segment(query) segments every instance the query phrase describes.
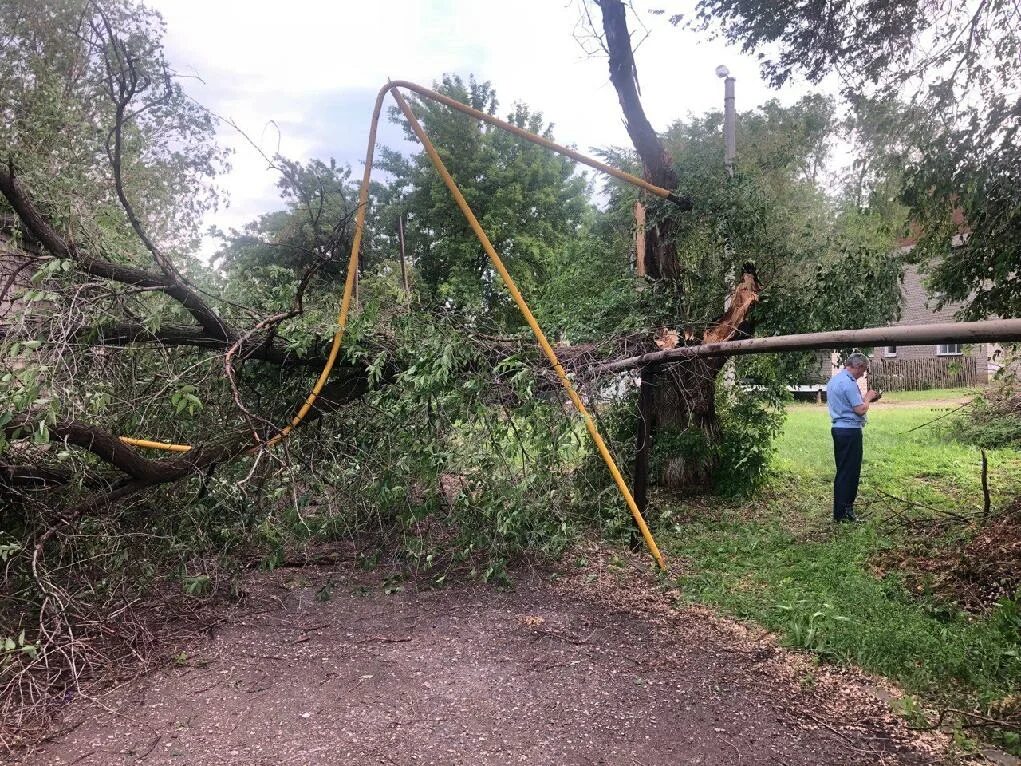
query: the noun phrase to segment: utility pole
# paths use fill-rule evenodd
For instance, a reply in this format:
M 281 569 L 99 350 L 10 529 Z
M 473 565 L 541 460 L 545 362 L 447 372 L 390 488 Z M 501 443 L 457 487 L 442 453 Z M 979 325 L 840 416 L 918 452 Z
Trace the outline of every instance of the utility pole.
M 736 153 L 736 121 L 735 98 L 735 78 L 730 76 L 729 69 L 723 65 L 719 65 L 715 71 L 717 76 L 724 80 L 724 139 L 725 143 L 724 162 L 729 176 L 734 177 L 734 164 Z

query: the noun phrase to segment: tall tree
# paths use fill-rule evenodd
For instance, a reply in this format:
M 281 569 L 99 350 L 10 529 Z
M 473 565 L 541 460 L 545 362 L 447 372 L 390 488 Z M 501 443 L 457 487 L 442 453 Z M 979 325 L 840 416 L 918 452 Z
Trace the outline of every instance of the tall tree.
M 424 127 L 484 228 L 526 294 L 558 261 L 589 207 L 585 178 L 575 173 L 574 162 L 431 101 L 415 99 L 413 105 Z M 408 252 L 415 262 L 418 284 L 429 300 L 462 310 L 483 322 L 506 330 L 523 324 L 481 247 L 424 152 L 409 158 L 384 150 L 382 166 L 393 175 L 386 199 L 406 214 L 405 229 Z M 438 91 L 481 111 L 494 115 L 500 107 L 492 85 L 449 75 L 436 85 Z M 517 103 L 505 118 L 514 125 L 552 139 L 552 127 L 523 103 Z M 395 111 L 392 119 L 404 125 L 404 119 Z M 409 140 L 416 140 L 409 126 L 405 125 Z
M 668 486 L 690 490 L 709 487 L 715 472 L 717 448 L 722 438 L 716 403 L 716 379 L 726 361 L 725 357 L 706 360 L 700 359 L 675 366 L 656 386 L 649 398 L 651 412 L 642 414 L 643 419 L 654 419 L 660 445 L 676 443 L 671 433 L 683 440 L 685 435 L 700 435 L 699 458 L 679 453 L 667 459 L 661 478 Z M 679 180 L 668 152 L 646 115 L 640 97 L 637 72 L 627 21 L 627 6 L 620 0 L 595 0 L 601 12 L 601 36 L 608 59 L 610 78 L 617 92 L 627 130 L 640 160 L 645 179 L 674 191 Z M 653 208 L 646 240 L 645 262 L 650 278 L 665 280 L 681 292 L 683 274 L 677 250 L 677 232 L 682 223 L 676 211 L 664 209 L 661 205 Z M 742 282 L 746 298 L 731 304 L 740 314 L 728 317 L 722 301 L 718 308 L 719 321 L 706 328 L 701 337 L 727 341 L 741 333 L 759 288 L 753 271 Z
M 992 315 L 1015 316 L 1021 311 L 1021 219 L 1018 213 L 1018 169 L 1021 165 L 1021 143 L 1017 139 L 1021 121 L 1021 6 L 1012 0 L 853 0 L 841 3 L 758 0 L 699 0 L 694 27 L 716 30 L 748 51 L 760 51 L 764 72 L 777 87 L 797 73 L 816 83 L 827 77 L 836 77 L 852 104 L 904 102 L 897 129 L 914 149 L 897 169 L 903 180 L 901 194 L 921 235 L 916 255 L 932 267 L 932 286 L 948 300 L 964 301 L 963 315 L 974 318 Z
M 649 180 L 657 180 L 691 202 L 688 212 L 652 204 L 646 258 L 661 306 L 657 324 L 677 328 L 684 343 L 723 341 L 758 328 L 765 332 L 826 330 L 835 322 L 860 326 L 889 318 L 897 308 L 897 269 L 890 259 L 896 223 L 889 214 L 868 217 L 830 197 L 821 185 L 822 169 L 838 127 L 830 101 L 814 95 L 786 109 L 773 102 L 739 119 L 739 153 L 733 178 L 726 172 L 723 161 L 722 114 L 675 124 L 661 135 L 649 125 L 638 94 L 637 73 L 627 25 L 629 6 L 617 0 L 600 0 L 603 45 L 640 168 Z M 725 359 L 678 364 L 657 379 L 649 400 L 656 432 L 653 465 L 660 466 L 660 482 L 687 489 L 710 487 L 716 476 L 725 435 L 717 409 L 717 380 Z M 628 216 L 635 194 L 621 188 L 611 193 L 620 216 Z M 742 362 L 743 371 L 762 373 L 764 366 Z
M 351 168 L 329 161 L 313 160 L 305 164 L 278 157 L 275 161 L 281 172 L 277 185 L 285 202 L 285 209 L 264 215 L 228 237 L 229 245 L 218 253 L 217 260 L 223 267 L 240 272 L 271 265 L 290 269 L 295 277 L 300 277 L 310 266 L 319 265 L 319 274 L 331 280 L 342 278 L 350 251 L 358 189 L 350 180 Z

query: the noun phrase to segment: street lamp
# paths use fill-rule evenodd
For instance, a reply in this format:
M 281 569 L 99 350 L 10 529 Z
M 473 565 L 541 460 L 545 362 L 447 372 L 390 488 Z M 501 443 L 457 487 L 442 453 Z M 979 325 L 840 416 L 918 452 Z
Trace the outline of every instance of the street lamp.
M 733 177 L 734 171 L 734 162 L 736 154 L 736 123 L 735 100 L 735 78 L 731 76 L 728 67 L 719 64 L 714 71 L 718 78 L 724 79 L 725 88 L 724 101 L 724 112 L 725 166 L 729 176 Z

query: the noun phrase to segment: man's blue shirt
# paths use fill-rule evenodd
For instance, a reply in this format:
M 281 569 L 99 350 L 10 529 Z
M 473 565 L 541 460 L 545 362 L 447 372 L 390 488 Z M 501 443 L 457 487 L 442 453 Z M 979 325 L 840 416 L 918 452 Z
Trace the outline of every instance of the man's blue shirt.
M 853 407 L 864 403 L 858 384 L 852 375 L 845 369 L 836 374 L 827 385 L 827 402 L 833 428 L 863 428 L 866 421 L 865 417 L 854 412 Z

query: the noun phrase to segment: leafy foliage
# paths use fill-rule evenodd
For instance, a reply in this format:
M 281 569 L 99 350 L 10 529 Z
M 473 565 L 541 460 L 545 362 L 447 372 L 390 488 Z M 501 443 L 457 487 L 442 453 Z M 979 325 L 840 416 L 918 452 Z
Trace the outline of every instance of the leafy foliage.
M 412 107 L 480 222 L 525 294 L 559 267 L 589 205 L 584 177 L 575 174 L 572 161 L 435 103 L 414 98 Z M 476 320 L 506 330 L 523 324 L 481 247 L 424 152 L 409 159 L 384 150 L 381 166 L 393 175 L 389 198 L 408 212 L 406 238 L 423 294 L 433 304 L 457 308 Z M 448 74 L 436 87 L 438 91 L 487 114 L 495 114 L 499 106 L 493 86 Z M 505 118 L 517 126 L 552 139 L 552 128 L 521 102 Z M 417 140 L 406 124 L 408 140 Z M 393 120 L 404 123 L 394 112 Z
M 132 268 L 148 263 L 148 256 L 116 198 L 111 160 L 116 109 L 112 99 L 109 34 L 119 41 L 118 55 L 130 60 L 140 90 L 126 121 L 119 163 L 134 210 L 151 237 L 185 271 L 198 269 L 190 249 L 196 243 L 200 217 L 219 200 L 212 181 L 224 167 L 225 155 L 213 142 L 214 124 L 209 114 L 188 98 L 169 72 L 162 48 L 163 23 L 157 14 L 127 1 L 49 0 L 6 3 L 0 17 L 0 126 L 0 159 L 33 193 L 36 201 L 60 233 L 70 233 L 88 256 Z M 136 427 L 147 419 L 144 408 L 130 417 L 113 402 L 133 399 L 146 386 L 158 387 L 155 372 L 175 354 L 133 355 L 135 361 L 149 359 L 140 367 L 116 367 L 112 359 L 86 354 L 84 358 L 64 353 L 66 345 L 94 337 L 98 327 L 125 313 L 155 332 L 162 324 L 181 323 L 186 315 L 180 305 L 126 286 L 97 285 L 67 260 L 44 252 L 30 259 L 25 274 L 32 287 L 20 295 L 25 315 L 0 338 L 0 354 L 14 363 L 0 381 L 0 411 L 39 413 L 39 435 L 59 416 L 86 419 L 117 410 Z M 20 245 L 24 233 L 10 226 L 11 212 L 6 200 L 0 198 L 1 239 Z M 216 282 L 208 274 L 199 276 L 211 287 Z
M 765 72 L 777 87 L 797 72 L 816 83 L 833 74 L 840 79 L 853 107 L 887 129 L 879 131 L 887 137 L 900 133 L 897 143 L 912 149 L 891 172 L 920 235 L 916 257 L 929 262 L 933 271 L 932 286 L 950 301 L 964 301 L 963 317 L 1015 316 L 1018 312 L 1021 228 L 1017 200 L 1021 113 L 1017 84 L 1021 69 L 1021 11 L 1016 3 L 1002 0 L 939 1 L 901 0 L 895 3 L 860 0 L 844 3 L 778 3 L 761 0 L 700 0 L 695 27 L 722 30 L 726 38 L 760 54 Z
M 195 244 L 200 217 L 219 200 L 211 181 L 224 167 L 224 153 L 212 140 L 215 125 L 209 113 L 189 99 L 170 73 L 162 48 L 163 22 L 157 13 L 128 0 L 13 0 L 5 3 L 0 19 L 0 138 L 4 164 L 12 164 L 64 225 L 75 229 L 77 236 L 115 259 L 131 259 L 126 219 L 111 194 L 111 130 L 115 114 L 106 56 L 114 55 L 103 43 L 108 28 L 115 31 L 123 47 L 119 54 L 130 59 L 141 88 L 132 110 L 124 137 L 123 172 L 131 177 L 132 202 L 156 239 L 184 251 Z
M 949 436 L 959 441 L 986 449 L 1008 448 L 1021 449 L 1021 393 L 1018 389 L 1017 380 L 1007 379 L 978 395 L 967 409 L 954 419 L 953 424 L 946 429 Z
M 733 276 L 745 262 L 752 261 L 765 288 L 755 314 L 759 332 L 804 332 L 844 325 L 848 321 L 874 325 L 895 312 L 897 269 L 889 268 L 894 224 L 878 217 L 866 218 L 830 199 L 820 185 L 819 174 L 829 146 L 839 129 L 832 116 L 832 104 L 812 95 L 789 109 L 770 102 L 759 111 L 743 114 L 738 119 L 740 152 L 733 181 L 728 181 L 719 158 L 722 152 L 721 114 L 674 125 L 666 135 L 684 191 L 696 200 L 695 210 L 678 221 L 678 250 L 685 270 L 682 282 L 684 323 L 698 328 L 714 320 Z M 633 195 L 622 189 L 614 200 L 618 215 L 623 215 Z M 857 311 L 847 312 L 848 303 L 861 303 Z M 806 302 L 806 289 L 817 297 Z M 856 300 L 867 290 L 869 301 Z
M 273 267 L 289 269 L 297 279 L 309 268 L 316 268 L 323 279 L 330 281 L 342 280 L 350 249 L 358 191 L 357 186 L 350 181 L 351 169 L 331 161 L 313 160 L 304 164 L 278 156 L 274 161 L 280 172 L 278 187 L 285 202 L 285 209 L 263 215 L 237 232 L 227 235 L 219 233 L 224 245 L 217 254 L 217 262 L 232 274 L 240 274 Z

